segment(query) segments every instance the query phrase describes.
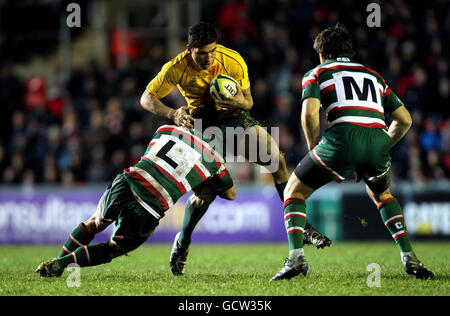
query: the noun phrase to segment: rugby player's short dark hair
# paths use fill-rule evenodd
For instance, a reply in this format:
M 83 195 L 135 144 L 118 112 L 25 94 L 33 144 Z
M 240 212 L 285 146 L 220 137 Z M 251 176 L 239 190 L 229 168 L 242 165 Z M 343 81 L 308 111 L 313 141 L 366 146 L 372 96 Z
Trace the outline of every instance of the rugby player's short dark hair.
M 353 57 L 355 54 L 353 47 L 352 41 L 349 33 L 345 26 L 341 23 L 337 23 L 336 25 L 328 28 L 319 33 L 317 37 L 315 38 L 313 48 L 319 53 L 326 59 L 330 59 L 340 57 Z
M 189 28 L 188 37 L 188 43 L 191 47 L 196 48 L 210 44 L 217 41 L 217 33 L 214 27 L 210 23 L 204 22 L 200 22 L 193 25 Z

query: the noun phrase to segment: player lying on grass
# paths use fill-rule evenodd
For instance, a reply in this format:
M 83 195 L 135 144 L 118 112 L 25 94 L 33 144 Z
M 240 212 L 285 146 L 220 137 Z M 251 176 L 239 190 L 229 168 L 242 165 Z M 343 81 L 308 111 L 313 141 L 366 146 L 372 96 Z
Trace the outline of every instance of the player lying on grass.
M 306 214 L 306 206 L 305 201 L 314 191 L 333 180 L 341 182 L 355 171 L 365 181 L 368 194 L 377 207 L 383 222 L 392 236 L 400 250 L 401 260 L 406 272 L 422 279 L 430 279 L 435 276 L 415 257 L 407 232 L 401 206 L 390 192 L 390 150 L 408 131 L 412 123 L 410 113 L 379 74 L 351 59 L 354 55 L 350 36 L 345 28 L 339 24 L 321 32 L 315 39 L 314 46 L 319 55 L 321 64 L 305 74 L 302 84 L 302 102 L 301 123 L 310 152 L 304 157 L 291 175 L 284 193 L 284 218 L 287 231 L 290 252 L 283 268 L 271 280 L 289 279 L 297 275 L 306 275 L 308 266 L 304 256 L 303 243 Z M 328 128 L 319 143 L 319 130 L 320 124 L 319 111 L 321 106 L 327 112 Z M 392 121 L 388 129 L 385 116 L 389 116 Z
M 116 177 L 100 198 L 95 214 L 88 220 L 78 225 L 71 233 L 57 257 L 41 263 L 36 270 L 42 277 L 60 276 L 69 264 L 75 263 L 82 267 L 93 266 L 109 262 L 114 258 L 136 249 L 150 237 L 167 210 L 183 195 L 192 189 L 195 194 L 190 197 L 189 202 L 199 208 L 207 207 L 217 195 L 224 199 L 233 200 L 236 193 L 234 185 L 221 156 L 216 152 L 202 139 L 191 130 L 171 125 L 166 125 L 159 128 L 154 135 L 140 161 L 135 165 L 126 169 Z M 114 221 L 116 222 L 114 233 L 108 243 L 90 244 L 96 234 L 102 231 Z
M 218 126 L 222 131 L 224 143 L 222 149 L 227 149 L 226 127 L 248 129 L 249 139 L 255 139 L 259 142 L 268 141 L 267 149 L 272 161 L 278 161 L 279 165 L 272 173 L 275 187 L 282 201 L 283 192 L 289 177 L 285 160 L 276 143 L 272 138 L 249 113 L 253 105 L 247 66 L 240 54 L 235 51 L 218 44 L 216 31 L 209 23 L 201 22 L 190 27 L 188 37 L 187 49 L 165 64 L 159 73 L 148 85 L 141 98 L 141 104 L 143 108 L 155 114 L 171 120 L 177 125 L 192 128 L 193 120 L 191 113 L 195 110 L 198 118 L 203 120 L 204 127 L 211 126 Z M 193 230 L 209 207 L 198 208 L 188 200 L 185 206 L 185 215 L 181 232 L 176 236 L 170 261 L 174 274 L 179 275 L 183 273 L 182 269 L 177 269 L 178 265 L 184 267 Z M 210 82 L 219 74 L 225 74 L 234 78 L 238 83 L 238 94 L 223 101 L 214 102 L 209 93 Z M 171 92 L 176 86 L 187 101 L 187 105 L 175 110 L 165 105 L 161 100 Z M 319 248 L 331 245 L 331 240 L 317 232 L 311 225 L 306 224 L 305 233 L 308 238 L 304 241 L 312 243 Z M 248 160 L 249 151 L 244 152 Z M 237 141 L 244 144 L 244 138 Z M 261 160 L 255 163 L 262 165 Z M 223 153 L 224 158 L 229 154 Z

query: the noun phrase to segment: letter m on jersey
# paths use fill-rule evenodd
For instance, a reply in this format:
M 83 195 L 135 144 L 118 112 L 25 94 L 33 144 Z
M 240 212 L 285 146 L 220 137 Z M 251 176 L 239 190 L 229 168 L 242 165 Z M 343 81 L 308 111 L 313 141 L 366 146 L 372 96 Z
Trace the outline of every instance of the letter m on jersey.
M 349 71 L 342 71 L 337 73 L 333 74 L 333 82 L 335 83 L 336 89 L 337 102 L 333 103 L 328 110 L 330 110 L 335 107 L 345 108 L 347 107 L 360 106 L 377 111 L 384 114 L 384 110 L 382 104 L 382 99 L 381 94 L 384 89 L 374 75 L 365 72 Z
M 377 98 L 375 86 L 373 80 L 368 78 L 363 78 L 362 87 L 362 92 L 356 81 L 353 77 L 347 76 L 342 77 L 345 94 L 345 100 L 354 100 L 353 93 L 354 90 L 359 101 L 368 101 L 369 90 L 374 103 L 377 103 Z
M 369 127 L 386 128 L 384 119 L 383 95 L 384 88 L 374 75 L 368 72 L 352 70 L 345 70 L 331 74 L 333 78 L 321 83 L 321 89 L 325 89 L 326 85 L 335 84 L 335 92 L 336 97 L 326 109 L 330 126 L 340 123 L 353 123 Z

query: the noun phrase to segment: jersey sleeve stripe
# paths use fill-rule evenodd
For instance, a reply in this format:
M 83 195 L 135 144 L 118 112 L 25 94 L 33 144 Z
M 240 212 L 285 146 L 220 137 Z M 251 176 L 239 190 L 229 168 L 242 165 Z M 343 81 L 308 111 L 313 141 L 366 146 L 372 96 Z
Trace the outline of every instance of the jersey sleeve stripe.
M 385 94 L 384 92 L 383 96 L 384 98 L 390 94 L 391 92 L 392 94 L 392 91 L 388 85 L 386 88 Z
M 310 84 L 318 84 L 318 81 L 317 80 L 313 78 L 314 79 L 309 79 L 305 81 L 302 85 L 302 89 L 303 89 Z
M 332 84 L 324 88 L 321 88 L 321 93 L 323 93 L 324 94 L 334 90 L 336 90 L 336 88 L 335 84 Z

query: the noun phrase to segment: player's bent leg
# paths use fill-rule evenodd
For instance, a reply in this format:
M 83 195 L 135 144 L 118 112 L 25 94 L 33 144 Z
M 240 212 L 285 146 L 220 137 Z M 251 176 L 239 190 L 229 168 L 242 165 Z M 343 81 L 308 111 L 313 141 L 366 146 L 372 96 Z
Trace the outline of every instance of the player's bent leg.
M 315 190 L 305 184 L 293 173 L 289 179 L 288 183 L 285 190 L 284 215 L 285 226 L 287 231 L 290 253 L 289 257 L 290 259 L 300 254 L 301 253 L 294 252 L 299 248 L 303 254 L 303 245 L 307 215 L 306 214 L 306 200 Z
M 75 264 L 79 266 L 79 267 L 92 266 L 110 262 L 111 260 L 110 252 L 106 244 L 102 243 L 100 244 L 96 244 L 78 247 L 75 251 L 63 257 L 50 259 L 44 262 L 39 265 L 35 272 L 39 272 L 40 276 L 46 277 L 50 277 L 61 276 L 64 270 L 67 266 L 71 264 Z
M 308 270 L 308 265 L 304 255 L 303 244 L 306 222 L 306 205 L 305 200 L 314 190 L 301 182 L 294 173 L 292 174 L 287 184 L 285 191 L 284 218 L 287 234 L 289 246 L 289 256 L 285 261 L 284 265 L 280 271 L 270 280 L 274 281 L 286 279 L 288 280 L 296 276 L 301 275 L 305 276 Z
M 216 196 L 211 187 L 207 185 L 202 185 L 196 189 L 196 193 L 187 200 L 185 207 L 185 212 L 182 227 L 180 232 L 176 234 L 173 244 L 169 260 L 172 273 L 177 276 L 184 274 L 189 248 L 191 241 L 192 234 L 196 226 L 208 209 L 210 204 L 213 202 Z
M 95 235 L 100 232 L 106 229 L 113 221 L 102 217 L 98 214 L 96 213 L 90 218 L 84 222 L 83 223 L 88 233 Z
M 185 212 L 183 222 L 178 241 L 181 245 L 188 248 L 191 242 L 191 238 L 193 231 L 200 220 L 208 209 L 210 204 L 214 201 L 216 195 L 211 192 L 209 197 L 204 196 L 200 197 L 193 195 L 186 201 L 185 208 Z M 201 190 L 202 194 L 206 189 Z
M 253 162 L 265 167 L 272 175 L 274 180 L 275 185 L 280 196 L 280 199 L 283 200 L 283 191 L 289 178 L 289 173 L 287 169 L 286 162 L 283 154 L 280 150 L 276 142 L 268 132 L 259 125 L 255 125 L 246 130 L 245 145 L 245 157 L 249 162 Z M 241 142 L 240 146 L 242 146 Z
M 253 159 L 257 156 L 256 163 L 259 165 L 268 167 L 272 174 L 274 180 L 274 184 L 281 201 L 285 202 L 286 198 L 284 192 L 290 175 L 287 169 L 286 162 L 283 154 L 278 147 L 277 143 L 267 131 L 258 125 L 256 125 L 248 129 L 245 141 L 246 141 L 246 156 L 247 160 L 252 161 L 252 152 L 257 148 L 258 152 L 257 155 L 253 155 Z M 331 245 L 331 240 L 319 232 L 307 221 L 305 227 L 305 244 L 314 244 L 318 249 Z M 256 142 L 259 146 L 251 146 L 252 141 Z
M 291 176 L 290 181 L 293 181 L 285 191 L 285 196 L 290 197 L 293 193 L 297 194 L 297 198 L 306 200 L 315 190 L 332 181 L 332 180 L 328 173 L 315 163 L 311 158 L 309 154 L 307 154 L 294 170 L 294 174 L 296 177 Z M 311 244 L 315 246 L 319 249 L 330 246 L 332 242 L 327 236 L 323 235 L 319 232 L 307 221 L 306 223 L 303 244 Z
M 308 266 L 304 256 L 303 244 L 308 234 L 306 232 L 306 199 L 317 189 L 331 181 L 327 173 L 315 164 L 307 154 L 299 164 L 290 178 L 284 191 L 285 202 L 284 203 L 284 218 L 287 234 L 289 246 L 289 257 L 287 258 L 283 267 L 270 281 L 289 279 L 298 275 L 306 275 L 308 270 Z M 317 233 L 316 235 L 308 236 L 312 244 L 316 243 L 316 247 L 330 246 L 331 242 L 328 238 Z
M 381 217 L 386 227 L 400 250 L 401 259 L 406 273 L 413 275 L 417 278 L 424 279 L 432 279 L 435 275 L 423 265 L 417 258 L 413 250 L 408 234 L 402 209 L 396 198 L 391 193 L 389 187 L 383 190 L 383 187 L 379 185 L 377 187 L 370 183 L 367 183 L 366 188 L 369 196 L 378 208 Z
M 104 199 L 107 192 L 105 192 L 100 199 L 98 203 L 97 208 L 94 214 L 87 220 L 79 224 L 71 233 L 58 254 L 57 258 L 61 258 L 75 251 L 79 247 L 88 245 L 93 239 L 98 232 L 103 231 L 106 227 L 112 223 L 112 220 L 107 220 L 103 218 L 102 212 L 104 207 L 103 206 Z
M 76 264 L 80 267 L 94 266 L 111 262 L 112 259 L 132 251 L 139 247 L 146 239 L 144 238 L 140 239 L 124 236 L 113 236 L 109 242 L 90 245 L 79 247 L 72 253 L 61 258 L 53 258 L 42 263 L 35 272 L 39 272 L 41 276 L 49 277 L 60 276 L 69 264 Z
M 93 216 L 86 221 L 81 223 L 73 230 L 64 244 L 57 258 L 60 258 L 71 253 L 77 249 L 78 247 L 88 245 L 92 241 L 94 237 L 97 232 L 95 228 L 95 220 L 100 212 L 102 206 L 103 200 L 105 194 L 104 193 L 98 203 L 96 211 Z
M 170 256 L 169 262 L 172 273 L 176 276 L 180 276 L 184 274 L 187 258 L 189 251 L 189 246 L 182 246 L 179 241 L 180 232 L 178 232 L 175 237 L 174 240 Z

